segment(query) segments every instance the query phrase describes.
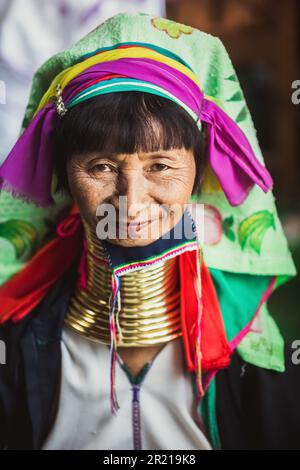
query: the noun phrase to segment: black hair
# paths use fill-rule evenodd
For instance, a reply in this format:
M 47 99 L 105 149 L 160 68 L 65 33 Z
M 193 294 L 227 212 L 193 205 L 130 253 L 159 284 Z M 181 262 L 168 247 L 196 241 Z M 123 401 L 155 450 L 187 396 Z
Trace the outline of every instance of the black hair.
M 169 99 L 148 93 L 131 91 L 105 94 L 89 99 L 70 108 L 63 117 L 58 117 L 54 135 L 54 168 L 58 181 L 57 190 L 69 192 L 66 161 L 74 154 L 100 151 L 116 153 L 134 153 L 138 151 L 151 152 L 183 147 L 187 150 L 192 150 L 195 158 L 196 172 L 193 194 L 200 193 L 201 186 L 205 163 L 204 158 L 202 135 L 193 118 L 179 105 Z

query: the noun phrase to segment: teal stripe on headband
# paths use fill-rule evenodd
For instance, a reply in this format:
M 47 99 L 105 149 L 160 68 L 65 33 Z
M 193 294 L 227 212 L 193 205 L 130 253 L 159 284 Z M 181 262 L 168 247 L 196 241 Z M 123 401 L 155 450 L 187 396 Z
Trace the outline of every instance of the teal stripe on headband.
M 67 104 L 67 108 L 70 108 L 88 99 L 98 96 L 98 95 L 124 91 L 138 91 L 150 93 L 169 99 L 173 101 L 185 109 L 192 117 L 197 122 L 198 117 L 188 106 L 172 94 L 160 87 L 149 82 L 128 78 L 114 78 L 112 79 L 102 81 L 87 88 L 77 95 Z
M 136 85 L 137 89 L 140 84 L 143 88 L 146 85 L 156 87 L 163 95 L 167 95 L 170 93 L 160 87 L 149 82 L 137 79 L 126 77 L 117 77 L 110 79 L 106 80 L 102 80 L 97 83 L 90 86 L 86 88 L 75 96 L 72 99 L 68 105 L 68 107 L 71 107 L 89 98 L 101 93 L 96 93 L 97 91 L 103 89 L 107 84 L 110 88 L 114 83 L 114 85 L 119 84 L 127 84 Z M 140 91 L 144 91 L 141 87 Z
M 112 50 L 116 49 L 121 46 L 137 46 L 144 47 L 152 49 L 157 52 L 179 62 L 183 65 L 185 66 L 193 72 L 194 72 L 192 68 L 180 57 L 167 49 L 155 45 L 150 43 L 134 42 L 126 42 L 122 43 L 117 43 L 117 44 L 113 46 L 109 46 L 97 49 L 94 51 L 90 53 L 83 55 L 77 63 L 81 62 L 86 59 L 97 54 L 98 53 Z

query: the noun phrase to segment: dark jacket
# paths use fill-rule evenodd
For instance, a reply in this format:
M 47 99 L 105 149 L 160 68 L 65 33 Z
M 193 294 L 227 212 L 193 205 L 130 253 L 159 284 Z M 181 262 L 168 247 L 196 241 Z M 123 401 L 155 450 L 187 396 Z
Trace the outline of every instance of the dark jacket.
M 60 387 L 61 361 L 61 339 L 64 317 L 67 311 L 69 300 L 75 285 L 76 269 L 72 268 L 55 285 L 50 292 L 35 309 L 17 324 L 7 323 L 0 328 L 0 339 L 6 343 L 6 365 L 0 365 L 0 449 L 40 449 L 54 422 L 57 411 Z M 217 373 L 216 380 L 216 417 L 222 449 L 300 449 L 300 366 L 292 365 L 291 352 L 286 346 L 286 372 L 282 373 L 263 369 L 244 362 L 235 352 L 229 367 Z

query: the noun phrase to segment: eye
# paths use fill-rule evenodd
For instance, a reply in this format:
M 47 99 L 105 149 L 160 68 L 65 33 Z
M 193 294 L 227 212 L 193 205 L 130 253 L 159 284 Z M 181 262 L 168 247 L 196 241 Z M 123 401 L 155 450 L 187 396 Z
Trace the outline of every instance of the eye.
M 101 164 L 98 164 L 94 165 L 91 169 L 91 171 L 95 173 L 98 172 L 105 173 L 109 172 L 114 171 L 114 168 L 107 164 L 103 164 L 105 163 Z
M 156 163 L 151 166 L 151 169 L 154 169 L 152 170 L 156 172 L 165 171 L 167 169 L 169 169 L 169 166 L 166 165 L 161 163 Z

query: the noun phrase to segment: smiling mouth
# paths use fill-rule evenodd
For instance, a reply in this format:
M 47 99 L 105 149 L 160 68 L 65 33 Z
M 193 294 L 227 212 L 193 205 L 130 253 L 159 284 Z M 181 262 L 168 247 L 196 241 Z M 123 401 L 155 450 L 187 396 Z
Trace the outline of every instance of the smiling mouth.
M 121 223 L 117 222 L 117 224 L 120 228 L 125 229 L 129 229 L 129 227 L 131 227 L 138 230 L 142 228 L 153 221 L 150 220 L 145 221 L 132 223 Z

